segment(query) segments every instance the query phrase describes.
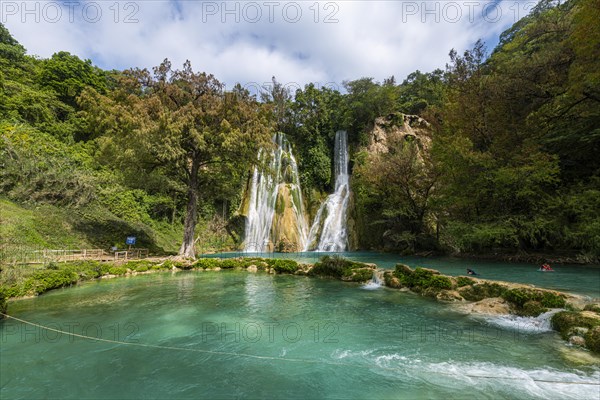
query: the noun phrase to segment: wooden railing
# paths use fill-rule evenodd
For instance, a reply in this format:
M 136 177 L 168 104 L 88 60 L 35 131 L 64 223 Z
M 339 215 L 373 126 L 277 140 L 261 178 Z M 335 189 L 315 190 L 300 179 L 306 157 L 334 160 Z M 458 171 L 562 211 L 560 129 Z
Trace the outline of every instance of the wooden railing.
M 79 249 L 75 250 L 69 249 L 42 249 L 38 250 L 24 249 L 7 249 L 5 248 L 0 250 L 0 263 L 12 265 L 19 264 L 45 264 L 51 262 L 62 262 L 88 260 L 103 261 L 114 261 L 147 258 L 149 254 L 149 249 L 131 249 L 120 251 L 118 250 L 113 252 L 102 249 Z
M 130 250 L 116 251 L 114 253 L 114 261 L 122 260 L 137 259 L 147 258 L 149 253 L 149 249 L 128 249 Z

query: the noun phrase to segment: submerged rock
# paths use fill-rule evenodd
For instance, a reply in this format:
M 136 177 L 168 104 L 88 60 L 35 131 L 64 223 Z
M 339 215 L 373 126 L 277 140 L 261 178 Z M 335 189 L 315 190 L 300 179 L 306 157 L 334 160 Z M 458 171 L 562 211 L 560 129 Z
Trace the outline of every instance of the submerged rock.
M 251 265 L 249 266 L 248 266 L 247 270 L 248 272 L 252 272 L 254 273 L 258 271 L 258 267 L 255 265 Z
M 491 315 L 506 315 L 511 313 L 511 309 L 509 304 L 504 299 L 497 297 L 491 298 L 484 299 L 473 304 L 472 312 L 477 313 Z
M 457 291 L 453 290 L 442 290 L 436 295 L 436 299 L 439 301 L 444 302 L 462 302 L 466 301 L 464 299 Z
M 585 347 L 586 343 L 585 339 L 583 337 L 579 336 L 573 336 L 569 338 L 569 343 L 573 344 L 578 346 Z

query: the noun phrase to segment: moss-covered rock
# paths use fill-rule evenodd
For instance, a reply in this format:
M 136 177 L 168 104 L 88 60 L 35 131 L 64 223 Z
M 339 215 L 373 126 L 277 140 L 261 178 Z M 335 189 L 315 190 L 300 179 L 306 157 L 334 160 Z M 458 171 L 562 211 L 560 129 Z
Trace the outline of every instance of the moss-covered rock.
M 600 354 L 600 326 L 596 326 L 596 327 L 589 329 L 585 336 L 584 335 L 586 347 L 592 351 Z
M 420 267 L 416 267 L 414 270 L 403 264 L 397 264 L 392 277 L 387 278 L 386 285 L 393 287 L 399 286 L 408 288 L 413 291 L 429 297 L 436 297 L 443 290 L 450 290 L 454 287 L 452 279 L 442 275 L 436 270 Z M 398 284 L 394 281 L 392 285 L 392 279 L 396 279 Z
M 457 291 L 453 290 L 442 290 L 438 292 L 437 292 L 435 297 L 438 301 L 445 302 L 460 302 L 464 301 L 464 299 Z
M 502 293 L 502 297 L 513 305 L 518 315 L 529 316 L 536 316 L 548 310 L 546 308 L 563 308 L 566 304 L 566 300 L 564 295 L 555 292 L 535 289 L 521 288 L 513 288 L 507 290 Z
M 522 308 L 520 308 L 517 312 L 518 315 L 525 316 L 535 317 L 547 311 L 547 310 L 539 301 L 531 300 L 525 303 Z
M 373 275 L 373 269 L 371 268 L 360 268 L 356 269 L 353 269 L 351 275 L 347 277 L 343 277 L 342 279 L 347 281 L 358 282 L 366 282 L 371 279 L 372 279 Z
M 480 301 L 486 298 L 491 298 L 502 297 L 502 295 L 506 290 L 506 288 L 499 284 L 486 282 L 484 283 L 477 283 L 472 285 L 464 286 L 458 290 L 461 296 L 467 300 L 472 301 Z
M 587 311 L 591 311 L 600 314 L 600 303 L 593 303 L 585 305 L 584 310 Z
M 553 328 L 558 331 L 566 341 L 572 335 L 573 335 L 579 332 L 575 328 L 587 328 L 589 330 L 600 326 L 600 317 L 593 315 L 593 316 L 585 312 L 562 311 L 554 315 L 551 320 Z
M 321 276 L 332 277 L 345 280 L 354 281 L 365 281 L 371 278 L 374 267 L 370 265 L 349 260 L 339 256 L 323 256 L 319 262 L 315 263 L 313 267 L 308 273 L 309 275 L 316 276 Z M 368 278 L 364 280 L 358 280 L 363 278 L 366 276 L 366 272 L 357 272 L 362 269 L 369 269 L 370 273 Z
M 509 314 L 511 310 L 509 304 L 503 299 L 499 297 L 493 298 L 487 298 L 479 301 L 473 304 L 470 311 L 478 314 L 495 315 L 504 315 Z
M 268 265 L 272 268 L 278 273 L 284 273 L 293 274 L 299 269 L 299 265 L 297 261 L 289 259 L 276 259 L 274 260 L 270 260 L 271 262 L 266 261 Z
M 405 275 L 410 275 L 413 273 L 413 269 L 408 266 L 404 264 L 396 264 L 394 272 L 394 276 L 399 277 Z
M 387 271 L 383 274 L 385 286 L 398 289 L 402 287 L 400 280 L 396 277 L 394 275 L 391 271 Z

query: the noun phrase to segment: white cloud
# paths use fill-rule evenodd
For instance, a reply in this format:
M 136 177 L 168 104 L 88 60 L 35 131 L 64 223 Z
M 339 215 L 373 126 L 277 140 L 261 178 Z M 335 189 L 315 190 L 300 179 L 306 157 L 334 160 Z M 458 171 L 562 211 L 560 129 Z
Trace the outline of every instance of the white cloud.
M 122 69 L 132 67 L 150 68 L 168 57 L 177 67 L 190 58 L 194 67 L 214 74 L 229 85 L 235 83 L 268 82 L 274 74 L 280 82 L 317 83 L 337 82 L 369 76 L 379 81 L 394 74 L 399 81 L 414 70 L 428 71 L 445 66 L 451 47 L 463 52 L 480 38 L 496 41 L 499 34 L 529 10 L 535 2 L 459 1 L 349 1 L 327 2 L 300 1 L 250 2 L 152 1 L 118 2 L 84 1 L 69 4 L 64 1 L 29 1 L 25 10 L 22 2 L 4 0 L 1 4 L 1 20 L 30 53 L 45 57 L 61 50 L 69 51 L 83 58 L 89 58 L 100 67 Z M 62 17 L 57 20 L 55 10 L 57 5 L 62 6 Z M 324 23 L 327 16 L 338 22 Z

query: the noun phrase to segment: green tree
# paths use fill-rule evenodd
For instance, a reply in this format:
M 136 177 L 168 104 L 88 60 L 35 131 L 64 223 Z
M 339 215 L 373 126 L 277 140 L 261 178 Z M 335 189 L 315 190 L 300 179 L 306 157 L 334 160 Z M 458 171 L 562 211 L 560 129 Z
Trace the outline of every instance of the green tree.
M 436 192 L 439 176 L 438 170 L 431 155 L 429 144 L 413 136 L 396 135 L 388 138 L 388 152 L 369 154 L 355 166 L 353 182 L 358 189 L 359 203 L 368 202 L 370 210 L 363 211 L 379 216 L 375 220 L 386 229 L 384 234 L 386 241 L 393 242 L 396 249 L 413 251 L 418 247 L 430 247 L 431 238 L 436 232 L 436 219 L 435 212 Z M 366 191 L 366 197 L 359 192 Z
M 333 146 L 333 141 L 336 131 L 343 128 L 343 96 L 337 91 L 326 87 L 318 88 L 313 84 L 308 84 L 301 90 L 297 90 L 292 106 L 293 126 L 288 129 L 289 135 L 297 145 L 299 157 L 299 168 L 301 172 L 301 180 L 304 187 L 309 188 L 315 188 L 321 191 L 329 191 L 332 181 L 332 167 L 331 150 Z
M 366 144 L 366 132 L 373 127 L 374 122 L 377 117 L 383 116 L 397 111 L 398 105 L 399 90 L 395 83 L 395 79 L 390 78 L 382 85 L 374 81 L 373 78 L 362 78 L 357 80 L 344 82 L 344 86 L 348 93 L 345 98 L 347 111 L 344 123 L 348 130 L 350 140 L 355 143 Z
M 438 107 L 443 103 L 445 86 L 444 73 L 441 69 L 437 69 L 430 73 L 423 73 L 418 70 L 408 75 L 399 88 L 399 110 L 405 114 L 422 115 L 427 108 L 432 107 Z
M 106 79 L 103 71 L 92 65 L 91 60 L 82 60 L 78 57 L 67 52 L 62 51 L 52 55 L 52 57 L 42 61 L 38 78 L 40 86 L 50 88 L 56 92 L 60 100 L 71 106 L 76 107 L 76 99 L 85 87 L 89 86 L 103 94 L 106 90 Z
M 184 223 L 183 241 L 179 251 L 180 256 L 194 257 L 195 227 L 197 222 L 199 197 L 205 192 L 216 191 L 235 175 L 248 170 L 250 164 L 255 160 L 258 148 L 269 141 L 271 129 L 268 120 L 259 103 L 238 85 L 230 92 L 224 91 L 223 86 L 213 75 L 194 72 L 189 62 L 185 63 L 182 70 L 172 70 L 170 61 L 166 60 L 150 74 L 147 70 L 136 70 L 126 72 L 118 89 L 107 97 L 91 90 L 84 94 L 81 103 L 86 110 L 89 123 L 100 125 L 110 137 L 110 141 L 106 146 L 119 146 L 123 152 L 131 154 L 146 170 L 158 170 L 165 174 L 171 174 L 185 184 L 187 201 Z

